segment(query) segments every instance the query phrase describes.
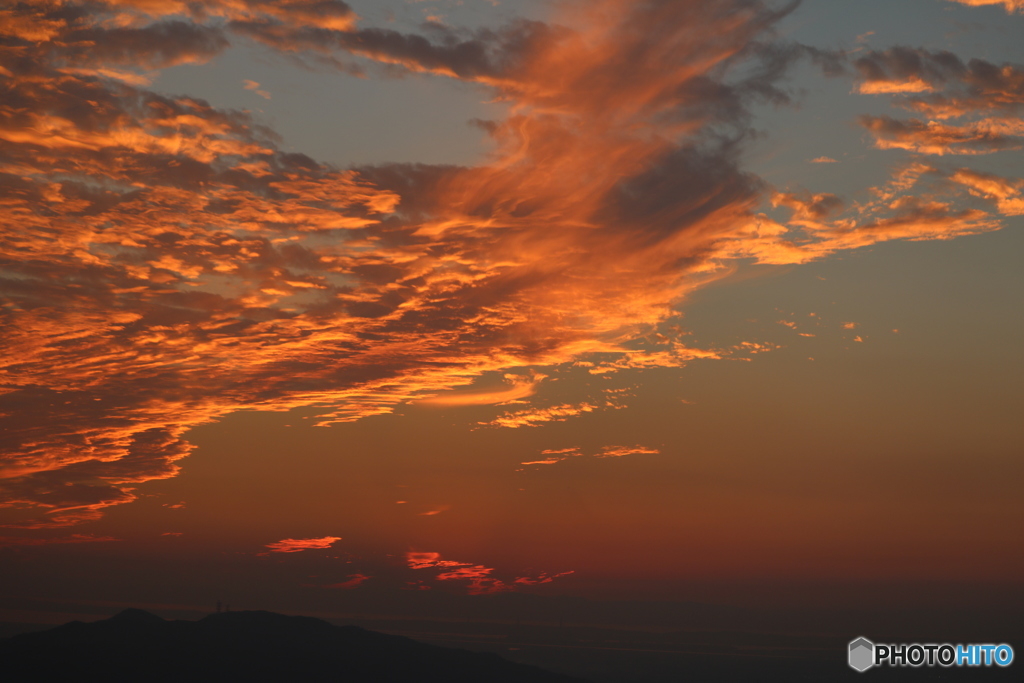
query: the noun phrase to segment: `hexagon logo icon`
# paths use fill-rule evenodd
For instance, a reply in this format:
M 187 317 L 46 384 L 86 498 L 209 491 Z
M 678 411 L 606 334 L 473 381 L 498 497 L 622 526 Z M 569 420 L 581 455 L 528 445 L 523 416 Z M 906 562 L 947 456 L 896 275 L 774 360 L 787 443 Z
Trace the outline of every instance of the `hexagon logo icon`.
M 874 662 L 874 644 L 862 636 L 849 643 L 848 660 L 849 666 L 859 672 L 865 671 L 873 666 Z

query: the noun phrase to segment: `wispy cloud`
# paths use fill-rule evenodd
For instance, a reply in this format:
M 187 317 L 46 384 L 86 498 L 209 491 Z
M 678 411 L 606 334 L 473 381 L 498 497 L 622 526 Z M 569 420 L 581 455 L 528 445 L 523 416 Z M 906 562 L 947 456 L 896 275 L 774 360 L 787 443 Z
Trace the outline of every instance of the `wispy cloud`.
M 487 405 L 499 404 L 530 397 L 534 395 L 540 382 L 547 376 L 537 373 L 532 373 L 528 375 L 505 375 L 505 381 L 509 386 L 504 389 L 480 392 L 451 392 L 423 399 L 419 403 L 427 405 L 440 406 L 454 406 Z
M 344 590 L 350 590 L 356 588 L 372 577 L 364 574 L 354 574 L 348 576 L 345 581 L 327 585 L 323 587 Z
M 493 576 L 495 569 L 478 564 L 441 559 L 440 553 L 432 552 L 407 552 L 406 561 L 409 568 L 417 570 L 430 569 L 438 570 L 432 579 L 436 581 L 465 581 L 465 591 L 471 595 L 481 595 L 514 591 L 521 586 L 531 586 L 549 583 L 560 577 L 571 575 L 574 571 L 568 571 L 555 574 L 542 573 L 535 576 L 523 576 L 506 579 L 497 578 Z
M 589 455 L 596 458 L 615 458 L 634 455 L 654 455 L 659 454 L 660 450 L 639 445 L 633 446 L 624 446 L 608 445 Z M 556 464 L 571 458 L 585 457 L 587 455 L 580 447 L 572 447 L 563 449 L 545 450 L 540 453 L 546 457 L 540 460 L 522 462 L 521 465 L 547 465 Z
M 327 549 L 343 538 L 327 536 L 328 537 L 301 539 L 284 539 L 280 541 L 268 544 L 265 547 L 269 548 L 271 552 L 286 553 L 302 552 L 308 550 Z
M 516 428 L 530 426 L 536 426 L 549 422 L 559 422 L 586 413 L 598 410 L 598 406 L 590 403 L 582 403 L 578 404 L 565 404 L 542 408 L 534 408 L 507 412 L 488 422 L 479 423 L 485 426 L 495 427 Z
M 605 446 L 594 456 L 600 458 L 604 458 L 621 457 L 633 455 L 644 455 L 659 454 L 660 450 L 637 445 L 635 446 Z

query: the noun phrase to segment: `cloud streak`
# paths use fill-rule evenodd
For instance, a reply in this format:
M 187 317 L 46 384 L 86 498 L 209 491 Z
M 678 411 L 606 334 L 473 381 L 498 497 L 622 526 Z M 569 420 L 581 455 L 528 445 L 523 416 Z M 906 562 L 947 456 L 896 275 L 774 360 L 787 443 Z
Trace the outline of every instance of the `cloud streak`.
M 344 590 L 350 590 L 358 587 L 363 583 L 373 577 L 363 574 L 355 574 L 347 577 L 346 580 L 338 583 L 327 585 L 323 587 Z
M 419 403 L 435 406 L 459 406 L 499 404 L 514 401 L 532 396 L 536 393 L 538 385 L 546 376 L 535 373 L 529 376 L 511 375 L 506 375 L 505 380 L 510 385 L 506 389 L 484 392 L 455 392 L 424 399 Z
M 594 458 L 615 458 L 634 455 L 654 455 L 659 454 L 660 450 L 639 445 L 633 446 L 624 446 L 608 445 L 591 454 Z M 586 455 L 581 448 L 577 447 L 572 448 L 544 450 L 540 453 L 546 457 L 541 460 L 522 462 L 521 465 L 547 465 L 556 464 L 571 458 L 582 457 Z
M 440 553 L 432 552 L 408 552 L 405 557 L 408 568 L 416 570 L 433 569 L 437 570 L 433 577 L 434 581 L 447 582 L 451 581 L 464 582 L 466 593 L 470 595 L 484 595 L 514 591 L 525 586 L 532 586 L 550 583 L 556 579 L 574 573 L 572 570 L 555 574 L 543 573 L 536 576 L 525 576 L 503 579 L 493 577 L 495 569 L 482 565 L 441 559 Z M 419 583 L 418 588 L 429 587 Z
M 335 543 L 343 539 L 340 537 L 328 537 L 301 539 L 284 539 L 280 541 L 268 544 L 265 547 L 269 548 L 271 552 L 284 553 L 293 553 L 309 550 L 328 549 Z

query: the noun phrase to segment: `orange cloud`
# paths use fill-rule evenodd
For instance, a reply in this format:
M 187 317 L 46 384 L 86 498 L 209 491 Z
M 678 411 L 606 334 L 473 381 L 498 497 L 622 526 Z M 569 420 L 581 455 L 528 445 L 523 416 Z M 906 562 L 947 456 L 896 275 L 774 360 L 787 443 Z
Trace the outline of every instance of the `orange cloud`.
M 950 0 L 965 5 L 974 6 L 1003 5 L 1008 15 L 1017 12 L 1024 12 L 1024 0 Z
M 581 454 L 581 449 L 577 447 L 568 447 L 570 448 L 556 449 L 547 449 L 540 452 L 544 455 L 571 456 Z
M 916 119 L 902 121 L 887 117 L 862 116 L 859 122 L 875 136 L 875 146 L 882 149 L 902 149 L 925 154 L 985 154 L 1005 150 L 1018 150 L 1024 145 L 1024 128 L 1019 115 L 1024 107 L 1024 70 L 1012 64 L 999 65 L 976 59 L 965 62 L 952 53 L 902 47 L 895 47 L 882 52 L 872 51 L 854 62 L 862 81 L 858 89 L 863 93 L 895 95 L 897 105 L 938 120 L 923 121 Z M 957 124 L 940 122 L 953 118 L 967 119 Z
M 343 539 L 340 537 L 328 537 L 304 539 L 285 539 L 265 546 L 273 552 L 290 553 L 316 549 L 325 549 L 329 548 L 338 541 Z
M 530 376 L 506 375 L 504 379 L 512 385 L 508 389 L 486 392 L 451 393 L 424 399 L 418 402 L 425 405 L 444 406 L 490 405 L 503 403 L 529 397 L 535 394 L 538 385 L 546 376 L 538 374 L 534 374 Z
M 592 456 L 597 458 L 607 458 L 641 454 L 659 454 L 659 450 L 638 445 L 633 447 L 621 446 L 604 446 Z M 545 465 L 556 464 L 572 457 L 581 457 L 585 455 L 579 447 L 554 450 L 543 450 L 542 455 L 550 456 L 542 460 L 523 462 L 522 465 Z
M 748 255 L 763 263 L 804 263 L 838 251 L 860 248 L 885 241 L 947 239 L 999 229 L 1002 224 L 989 212 L 975 208 L 964 208 L 966 192 L 959 194 L 949 186 L 949 173 L 917 162 L 896 168 L 891 180 L 883 186 L 872 189 L 876 199 L 857 205 L 837 209 L 817 219 L 806 196 L 792 201 L 776 202 L 794 212 L 792 222 L 779 223 L 762 214 L 754 225 L 743 228 L 746 238 L 723 246 L 733 256 Z
M 0 505 L 23 511 L 13 527 L 43 529 L 95 520 L 106 507 L 132 502 L 145 482 L 174 476 L 192 447 L 182 436 L 190 429 L 238 410 L 320 409 L 322 425 L 390 412 L 402 403 L 447 397 L 468 406 L 529 398 L 539 379 L 519 380 L 496 394 L 455 393 L 489 372 L 525 377 L 529 368 L 587 361 L 593 374 L 679 366 L 732 352 L 686 347 L 668 325 L 688 293 L 728 272 L 730 260 L 794 264 L 891 239 L 941 239 L 998 228 L 992 215 L 935 193 L 919 194 L 924 175 L 868 205 L 851 206 L 834 196 L 786 192 L 775 208 L 793 213 L 787 224 L 760 212 L 772 190 L 739 167 L 752 102 L 787 99 L 777 83 L 786 70 L 773 50 L 751 50 L 787 12 L 746 0 L 568 3 L 554 23 L 522 22 L 473 34 L 435 25 L 428 37 L 363 26 L 346 3 L 328 0 L 182 2 L 146 0 L 52 3 L 39 1 L 4 8 L 0 26 L 13 48 L 0 53 L 0 215 L 0 345 L 0 412 L 9 424 L 0 434 Z M 391 164 L 341 171 L 279 148 L 274 136 L 248 115 L 146 90 L 144 70 L 209 60 L 227 48 L 230 35 L 246 35 L 292 55 L 338 60 L 354 55 L 413 71 L 448 75 L 473 84 L 511 106 L 507 120 L 481 123 L 496 144 L 492 159 L 476 168 Z M 872 119 L 879 141 L 906 149 L 992 150 L 1017 146 L 1018 131 L 1003 120 L 946 130 Z M 619 405 L 606 400 L 512 410 L 485 424 L 499 428 L 537 425 Z M 1017 105 L 981 91 L 1001 117 Z M 949 182 L 978 204 L 979 184 Z M 668 340 L 646 343 L 659 330 Z
M 536 426 L 548 422 L 558 422 L 599 409 L 595 405 L 588 403 L 582 403 L 577 405 L 565 404 L 551 407 L 507 412 L 491 421 L 484 423 L 478 423 L 485 426 L 513 428 L 528 426 Z
M 951 180 L 967 187 L 970 194 L 990 200 L 995 202 L 997 210 L 1004 215 L 1024 215 L 1024 179 L 1007 179 L 991 174 L 974 171 L 970 169 L 963 168 L 958 170 L 951 176 Z
M 932 121 L 927 123 L 914 119 L 902 121 L 885 116 L 861 116 L 860 123 L 875 136 L 875 146 L 881 149 L 902 149 L 925 154 L 943 155 L 950 154 L 975 155 L 1007 150 L 1017 150 L 1024 146 L 1024 123 L 1018 120 L 1006 121 L 995 119 L 986 119 L 959 126 L 952 126 Z
M 659 454 L 660 450 L 637 445 L 632 447 L 618 446 L 604 446 L 595 457 L 603 458 L 616 457 L 621 457 L 630 455 L 645 454 Z
M 794 212 L 789 224 L 813 224 L 838 212 L 843 206 L 843 201 L 835 195 L 828 193 L 813 194 L 807 193 L 776 193 L 772 199 L 773 206 L 785 206 Z
M 754 355 L 774 351 L 784 347 L 770 342 L 754 342 L 744 341 L 734 347 L 735 350 L 745 352 L 750 355 Z M 689 401 L 683 400 L 684 403 L 693 403 Z
M 931 85 L 919 77 L 914 77 L 900 81 L 884 80 L 870 81 L 860 84 L 859 88 L 859 92 L 863 94 L 881 94 L 914 93 L 927 92 L 934 89 Z

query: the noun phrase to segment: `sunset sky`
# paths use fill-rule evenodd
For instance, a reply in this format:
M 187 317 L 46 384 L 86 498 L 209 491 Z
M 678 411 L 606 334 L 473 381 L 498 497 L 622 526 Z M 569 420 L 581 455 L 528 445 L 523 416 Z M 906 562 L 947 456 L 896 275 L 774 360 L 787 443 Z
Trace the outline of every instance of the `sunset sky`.
M 1024 572 L 1024 267 L 1024 3 L 1020 0 L 233 0 L 24 0 L 0 5 L 0 577 L 0 621 L 50 623 L 103 616 L 126 606 L 209 611 L 218 599 L 243 607 L 317 614 L 401 611 L 410 600 L 503 594 L 732 604 L 854 602 L 872 594 L 912 606 L 954 588 L 965 605 L 1022 593 Z

